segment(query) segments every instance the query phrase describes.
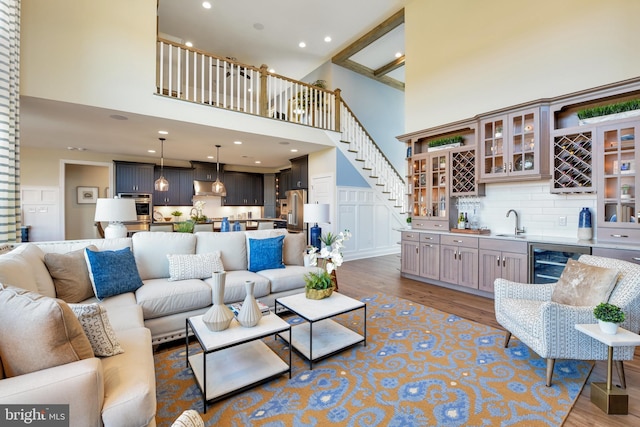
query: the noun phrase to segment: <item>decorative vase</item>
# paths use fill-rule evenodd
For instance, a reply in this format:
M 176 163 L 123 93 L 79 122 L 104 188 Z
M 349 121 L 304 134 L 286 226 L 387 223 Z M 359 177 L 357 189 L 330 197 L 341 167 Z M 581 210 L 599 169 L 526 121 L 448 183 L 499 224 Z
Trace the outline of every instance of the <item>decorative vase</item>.
M 220 231 L 223 232 L 229 232 L 230 230 L 230 224 L 228 218 L 229 217 L 223 217 L 221 224 Z
M 212 290 L 213 304 L 211 308 L 207 311 L 203 317 L 203 321 L 209 330 L 216 332 L 227 329 L 234 317 L 232 311 L 223 303 L 224 299 L 225 282 L 226 274 L 224 271 L 216 271 L 212 273 Z
M 305 294 L 306 298 L 310 299 L 317 300 L 323 299 L 329 297 L 333 292 L 333 288 L 323 289 L 311 289 L 307 288 L 306 290 L 305 288 Z
M 246 327 L 252 327 L 256 326 L 262 317 L 261 311 L 254 296 L 254 281 L 245 281 L 246 296 L 243 302 L 240 310 L 237 316 L 237 319 L 241 326 Z
M 602 332 L 606 334 L 613 335 L 617 334 L 618 326 L 618 324 L 611 322 L 606 322 L 599 320 L 598 319 L 598 323 L 600 328 Z
M 233 231 L 241 231 L 241 226 L 240 222 L 236 220 L 233 225 Z
M 578 240 L 591 240 L 593 236 L 593 232 L 592 223 L 591 213 L 588 207 L 583 207 L 579 214 L 578 229 Z

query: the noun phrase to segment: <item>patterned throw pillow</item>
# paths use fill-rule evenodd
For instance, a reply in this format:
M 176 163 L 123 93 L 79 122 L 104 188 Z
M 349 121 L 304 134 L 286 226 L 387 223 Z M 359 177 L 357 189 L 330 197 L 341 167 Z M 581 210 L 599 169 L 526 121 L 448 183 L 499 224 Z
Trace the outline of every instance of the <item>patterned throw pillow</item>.
M 140 277 L 133 254 L 128 247 L 120 250 L 95 252 L 85 248 L 85 255 L 91 281 L 96 297 L 100 300 L 107 297 L 135 291 L 143 284 Z
M 197 411 L 190 409 L 192 410 L 187 410 L 182 413 L 176 420 L 171 427 L 204 427 L 204 423 L 201 417 Z
M 215 251 L 210 253 L 196 254 L 166 254 L 169 261 L 169 272 L 170 276 L 168 280 L 172 281 L 192 279 L 203 279 L 212 277 L 213 271 L 224 271 L 224 267 L 221 259 L 221 255 L 220 251 Z
M 105 357 L 109 356 L 113 356 L 124 352 L 117 339 L 116 335 L 111 326 L 105 308 L 96 303 L 91 304 L 68 304 L 78 319 L 92 347 L 95 356 Z
M 256 239 L 248 238 L 250 251 L 249 262 L 249 271 L 256 272 L 268 269 L 274 269 L 285 268 L 283 261 L 283 243 L 285 236 L 283 235 L 277 237 L 261 239 Z

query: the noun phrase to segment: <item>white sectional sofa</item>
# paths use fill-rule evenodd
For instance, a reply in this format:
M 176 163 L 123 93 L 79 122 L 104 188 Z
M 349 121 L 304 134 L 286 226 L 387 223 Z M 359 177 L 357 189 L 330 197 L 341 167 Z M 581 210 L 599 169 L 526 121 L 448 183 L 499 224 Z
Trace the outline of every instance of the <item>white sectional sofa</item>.
M 46 254 L 65 254 L 70 257 L 82 254 L 87 246 L 94 245 L 93 251 L 114 251 L 126 248 L 131 250 L 142 285 L 134 291 L 121 293 L 99 300 L 94 296 L 81 301 L 70 301 L 85 304 L 98 303 L 105 308 L 109 322 L 124 352 L 106 357 L 90 357 L 14 376 L 0 362 L 0 404 L 48 404 L 61 403 L 70 405 L 70 426 L 155 426 L 156 401 L 152 345 L 184 337 L 186 317 L 205 313 L 213 301 L 208 278 L 189 278 L 190 274 L 203 275 L 197 261 L 217 253 L 226 273 L 225 303 L 240 302 L 245 298 L 244 281 L 253 280 L 256 298 L 272 307 L 276 297 L 304 291 L 304 275 L 316 268 L 303 266 L 303 254 L 306 244 L 304 234 L 290 234 L 285 230 L 261 230 L 229 233 L 200 232 L 194 234 L 163 232 L 139 232 L 131 238 L 103 240 L 97 239 L 23 244 L 0 256 L 0 283 L 30 291 L 26 296 L 42 295 L 64 307 L 58 298 L 62 292 L 59 270 L 55 274 L 55 285 L 45 260 Z M 280 248 L 282 265 L 255 271 L 264 261 L 268 267 Z M 0 313 L 10 292 L 16 298 L 16 289 L 0 291 Z M 38 338 L 22 336 L 32 348 L 39 348 Z M 0 360 L 11 352 L 0 343 Z M 70 272 L 63 269 L 63 273 L 77 278 L 88 272 Z M 277 241 L 281 246 L 264 246 L 263 242 Z M 110 273 L 124 274 L 124 270 Z M 267 255 L 267 261 L 258 258 Z M 184 276 L 184 280 L 172 280 Z

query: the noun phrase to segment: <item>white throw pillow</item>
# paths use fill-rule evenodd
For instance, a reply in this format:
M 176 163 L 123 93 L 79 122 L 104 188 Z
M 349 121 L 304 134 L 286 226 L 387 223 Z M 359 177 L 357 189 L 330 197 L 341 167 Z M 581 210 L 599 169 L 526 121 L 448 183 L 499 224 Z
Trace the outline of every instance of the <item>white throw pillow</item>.
M 105 308 L 97 303 L 91 304 L 68 304 L 78 319 L 92 347 L 95 356 L 104 357 L 117 355 L 124 352 L 117 339 L 116 335 L 111 326 Z
M 169 261 L 169 272 L 170 276 L 168 280 L 172 281 L 194 279 L 203 279 L 212 277 L 213 271 L 224 271 L 224 267 L 221 260 L 220 251 L 215 251 L 210 253 L 196 254 L 166 254 Z

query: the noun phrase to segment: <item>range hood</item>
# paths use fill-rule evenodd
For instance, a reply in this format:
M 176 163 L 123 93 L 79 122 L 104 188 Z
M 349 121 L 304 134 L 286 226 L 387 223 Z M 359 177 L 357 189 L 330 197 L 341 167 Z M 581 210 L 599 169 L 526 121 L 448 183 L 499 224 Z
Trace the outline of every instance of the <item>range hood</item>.
M 194 188 L 196 196 L 226 196 L 226 190 L 224 193 L 216 192 L 214 190 L 216 182 L 196 180 L 194 180 Z

